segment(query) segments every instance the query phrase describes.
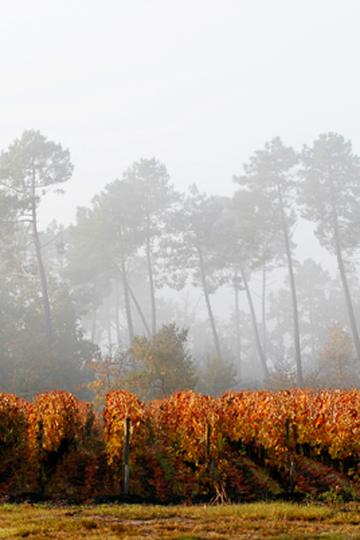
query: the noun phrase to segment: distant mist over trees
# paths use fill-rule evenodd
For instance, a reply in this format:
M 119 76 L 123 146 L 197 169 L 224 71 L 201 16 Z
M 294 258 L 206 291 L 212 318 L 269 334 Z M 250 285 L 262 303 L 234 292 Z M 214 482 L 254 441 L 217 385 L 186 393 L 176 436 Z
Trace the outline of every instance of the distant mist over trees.
M 163 397 L 176 390 L 190 388 L 216 395 L 233 388 L 345 387 L 360 386 L 360 293 L 359 278 L 360 216 L 360 157 L 353 153 L 351 142 L 336 133 L 325 133 L 298 152 L 276 137 L 254 152 L 242 169 L 235 171 L 233 197 L 202 193 L 194 183 L 185 193 L 175 190 L 165 164 L 154 157 L 140 158 L 95 196 L 89 206 L 78 208 L 75 223 L 69 226 L 53 221 L 45 230 L 39 227 L 39 205 L 45 206 L 48 192 L 60 191 L 63 184 L 71 181 L 73 169 L 70 152 L 37 131 L 28 130 L 0 154 L 0 390 L 28 397 L 39 391 L 62 388 L 87 398 L 96 397 L 101 404 L 107 391 L 120 387 L 135 392 L 143 399 Z M 317 260 L 297 261 L 294 232 L 305 219 L 312 223 L 318 242 L 336 258 L 339 273 L 333 277 Z M 233 308 L 227 316 L 216 311 L 223 294 L 232 299 Z

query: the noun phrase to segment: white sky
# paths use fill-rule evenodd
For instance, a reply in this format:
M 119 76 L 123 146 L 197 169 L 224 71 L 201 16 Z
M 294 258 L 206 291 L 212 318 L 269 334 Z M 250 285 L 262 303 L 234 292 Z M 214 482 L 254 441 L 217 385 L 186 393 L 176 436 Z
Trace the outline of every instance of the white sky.
M 310 143 L 321 131 L 338 131 L 352 140 L 355 150 L 360 153 L 359 105 L 360 95 L 360 0 L 102 0 L 0 0 L 0 148 L 4 148 L 25 129 L 34 128 L 70 149 L 75 167 L 74 175 L 66 189 L 66 195 L 49 201 L 43 211 L 44 222 L 53 217 L 63 222 L 72 221 L 77 204 L 85 204 L 106 183 L 121 175 L 123 169 L 139 158 L 155 156 L 165 162 L 176 186 L 182 188 L 195 181 L 205 191 L 230 194 L 233 190 L 232 175 L 240 171 L 242 163 L 269 138 L 280 135 L 285 142 L 299 148 L 304 143 Z

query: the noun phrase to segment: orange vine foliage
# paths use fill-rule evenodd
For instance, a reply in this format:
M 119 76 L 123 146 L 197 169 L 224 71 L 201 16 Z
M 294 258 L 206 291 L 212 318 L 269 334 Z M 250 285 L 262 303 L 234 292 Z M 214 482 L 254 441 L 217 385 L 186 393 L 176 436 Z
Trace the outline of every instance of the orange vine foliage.
M 208 396 L 204 396 L 191 391 L 184 391 L 176 393 L 168 398 L 158 402 L 153 411 L 155 423 L 159 428 L 159 436 L 163 435 L 164 442 L 170 451 L 180 455 L 186 460 L 196 465 L 205 460 L 205 453 L 210 452 L 214 458 L 218 451 L 219 436 L 218 427 L 218 412 L 216 406 L 216 400 Z M 211 427 L 208 431 L 209 441 L 205 449 L 205 440 L 207 436 L 207 426 Z
M 312 450 L 314 454 L 319 454 L 323 451 L 327 451 L 332 459 L 345 459 L 349 457 L 360 459 L 360 392 L 356 390 L 345 391 L 341 390 L 327 391 L 293 390 L 274 393 L 268 392 L 252 392 L 230 393 L 221 398 L 222 425 L 225 433 L 232 440 L 240 440 L 246 444 L 255 444 L 263 447 L 268 451 L 272 461 L 276 463 L 282 463 L 289 451 L 293 451 L 297 445 L 308 445 Z M 289 426 L 288 431 L 285 424 Z
M 92 405 L 80 401 L 67 392 L 59 391 L 36 395 L 32 405 L 12 395 L 0 394 L 0 494 L 32 489 L 47 497 L 71 497 L 82 501 L 98 495 L 122 495 L 124 466 L 124 436 L 126 419 L 130 418 L 130 441 L 129 456 L 130 476 L 129 495 L 145 500 L 170 501 L 220 498 L 229 493 L 234 500 L 251 500 L 266 493 L 271 496 L 289 488 L 313 493 L 336 486 L 360 494 L 360 390 L 303 390 L 297 389 L 288 391 L 230 392 L 217 399 L 188 391 L 179 392 L 166 398 L 144 404 L 134 395 L 126 391 L 113 391 L 108 394 L 102 416 L 95 414 Z
M 0 394 L 0 492 L 12 491 L 14 489 L 26 489 L 26 476 L 25 472 L 27 449 L 27 432 L 29 408 L 29 404 L 24 400 L 12 394 Z
M 29 404 L 24 400 L 12 394 L 0 394 L 0 442 L 1 448 L 10 447 L 21 442 L 24 438 L 23 436 L 26 431 L 27 427 L 29 408 Z
M 29 406 L 28 429 L 29 461 L 31 465 L 30 482 L 34 490 L 39 490 L 43 496 L 74 496 L 79 500 L 86 499 L 91 491 L 96 494 L 98 489 L 96 475 L 99 468 L 99 460 L 101 456 L 101 445 L 95 435 L 96 418 L 91 404 L 81 402 L 68 392 L 62 391 L 54 391 L 36 395 L 33 403 Z
M 211 461 L 218 458 L 221 446 L 221 431 L 219 431 L 218 416 L 215 399 L 188 391 L 178 392 L 166 399 L 154 402 L 148 406 L 152 425 L 152 439 L 149 447 L 157 452 L 153 457 L 153 483 L 156 495 L 160 500 L 186 497 L 191 498 L 203 495 L 209 488 L 209 484 L 212 476 L 211 467 Z
M 29 439 L 32 450 L 43 450 L 47 452 L 56 452 L 64 440 L 72 441 L 78 437 L 81 429 L 81 416 L 79 408 L 79 403 L 74 396 L 67 392 L 63 391 L 56 391 L 36 395 L 34 402 L 30 407 L 29 422 Z
M 123 484 L 122 485 L 123 478 L 122 471 L 124 446 L 125 424 L 125 419 L 130 418 L 130 467 L 131 465 L 130 486 L 131 492 L 142 497 L 145 493 L 142 484 L 141 478 L 144 477 L 145 472 L 139 462 L 143 455 L 146 437 L 145 432 L 145 406 L 137 397 L 127 391 L 111 391 L 106 396 L 106 403 L 103 412 L 103 433 L 107 463 L 110 478 L 107 482 L 110 492 L 114 495 L 121 495 Z
M 131 439 L 133 440 L 137 433 L 139 427 L 144 418 L 144 406 L 138 398 L 129 392 L 125 391 L 112 391 L 107 394 L 106 399 L 106 404 L 103 412 L 104 426 L 104 439 L 108 463 L 110 466 L 113 462 L 122 459 L 124 439 L 124 422 L 126 418 L 130 418 L 131 426 Z

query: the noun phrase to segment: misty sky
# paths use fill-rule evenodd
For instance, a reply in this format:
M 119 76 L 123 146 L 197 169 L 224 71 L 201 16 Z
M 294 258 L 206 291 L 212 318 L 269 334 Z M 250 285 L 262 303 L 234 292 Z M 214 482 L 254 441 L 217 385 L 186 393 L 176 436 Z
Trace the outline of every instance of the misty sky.
M 358 104 L 360 97 L 359 53 L 360 49 L 360 2 L 356 0 L 105 0 L 1 0 L 0 33 L 1 67 L 0 101 L 1 109 L 0 148 L 4 148 L 25 129 L 35 128 L 71 150 L 75 171 L 64 197 L 53 199 L 42 216 L 44 222 L 54 217 L 63 222 L 73 220 L 76 205 L 85 204 L 106 183 L 121 175 L 122 170 L 138 158 L 155 156 L 166 164 L 176 186 L 182 189 L 194 181 L 207 192 L 232 194 L 232 175 L 239 172 L 244 161 L 269 138 L 280 134 L 284 141 L 298 148 L 305 142 L 310 143 L 321 131 L 338 131 L 352 140 L 356 152 L 360 153 L 360 137 Z

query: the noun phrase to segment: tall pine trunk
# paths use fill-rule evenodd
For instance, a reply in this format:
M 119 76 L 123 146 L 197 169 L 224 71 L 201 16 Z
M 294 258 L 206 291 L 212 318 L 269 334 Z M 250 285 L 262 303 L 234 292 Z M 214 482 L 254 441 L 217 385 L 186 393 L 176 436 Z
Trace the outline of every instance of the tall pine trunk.
M 338 218 L 334 206 L 334 217 L 333 221 L 334 231 L 334 238 L 335 248 L 339 271 L 341 279 L 346 303 L 350 325 L 355 349 L 357 358 L 360 363 L 360 339 L 355 316 L 350 292 L 342 253 L 339 230 Z
M 115 303 L 114 307 L 115 313 L 115 326 L 116 330 L 117 346 L 120 347 L 121 343 L 121 332 L 120 327 L 119 310 L 120 306 L 119 291 L 119 285 L 117 280 L 115 277 L 114 282 Z
M 264 261 L 263 265 L 262 280 L 262 336 L 264 356 L 267 357 L 267 329 L 266 308 L 266 304 L 267 282 L 267 273 L 266 264 Z
M 303 384 L 303 377 L 300 338 L 299 321 L 296 288 L 294 276 L 292 256 L 290 242 L 287 219 L 284 208 L 280 187 L 278 187 L 279 200 L 281 217 L 282 227 L 284 239 L 287 261 L 290 286 L 292 300 L 293 322 L 294 344 L 296 365 L 297 385 L 301 387 Z
M 47 340 L 50 354 L 52 353 L 53 337 L 53 331 L 51 315 L 51 311 L 48 292 L 48 286 L 47 279 L 42 257 L 41 248 L 37 225 L 37 212 L 36 199 L 35 176 L 35 171 L 33 171 L 31 189 L 32 187 L 31 202 L 32 224 L 32 229 L 38 267 L 41 286 L 44 315 Z
M 138 313 L 143 324 L 148 338 L 152 337 L 151 336 L 151 332 L 150 329 L 140 305 L 132 289 L 128 282 L 128 288 L 131 299 L 133 302 Z
M 120 265 L 123 288 L 124 301 L 126 318 L 127 322 L 129 339 L 129 345 L 131 346 L 134 339 L 134 330 L 132 318 L 131 307 L 129 293 L 127 272 L 126 265 L 125 255 L 123 243 L 123 238 L 121 224 L 118 231 L 119 244 L 120 260 Z
M 211 326 L 215 348 L 218 359 L 221 360 L 222 356 L 219 337 L 217 331 L 214 317 L 211 305 L 208 289 L 206 281 L 206 275 L 205 268 L 202 251 L 200 246 L 198 243 L 197 247 L 197 251 L 199 260 L 199 265 L 201 281 L 207 309 L 209 319 Z
M 311 328 L 310 332 L 311 344 L 311 348 L 312 362 L 315 362 L 315 338 L 313 329 L 314 327 L 314 319 L 313 314 L 311 306 L 309 312 L 309 316 L 310 328 Z
M 94 309 L 92 316 L 91 329 L 91 342 L 94 343 L 95 343 L 96 339 L 97 327 L 97 309 Z
M 152 325 L 152 334 L 155 335 L 157 330 L 156 311 L 156 306 L 155 289 L 153 271 L 151 256 L 151 249 L 150 226 L 150 219 L 148 215 L 147 219 L 147 223 L 146 246 L 146 256 L 148 271 L 150 289 L 151 309 L 152 317 L 151 321 Z
M 252 323 L 256 346 L 258 353 L 259 358 L 263 369 L 264 375 L 266 377 L 270 374 L 267 365 L 266 358 L 262 346 L 258 328 L 254 306 L 251 293 L 245 271 L 241 266 L 240 268 L 241 276 L 243 281 L 249 306 Z
M 235 326 L 236 348 L 236 355 L 238 376 L 240 381 L 242 377 L 242 369 L 241 346 L 241 341 L 240 320 L 239 297 L 239 279 L 236 271 L 234 277 L 234 285 L 235 307 Z
M 106 326 L 107 338 L 109 352 L 111 355 L 112 351 L 112 339 L 111 322 L 111 318 L 109 312 L 108 314 Z

